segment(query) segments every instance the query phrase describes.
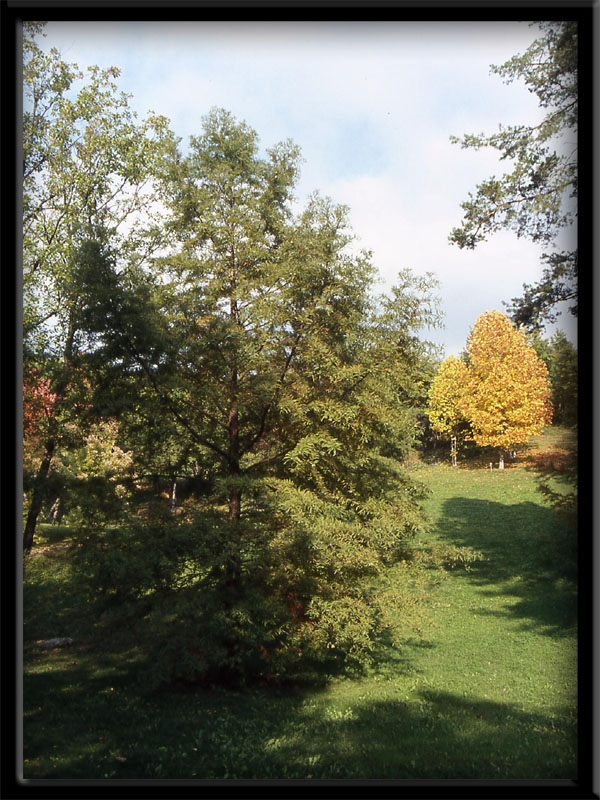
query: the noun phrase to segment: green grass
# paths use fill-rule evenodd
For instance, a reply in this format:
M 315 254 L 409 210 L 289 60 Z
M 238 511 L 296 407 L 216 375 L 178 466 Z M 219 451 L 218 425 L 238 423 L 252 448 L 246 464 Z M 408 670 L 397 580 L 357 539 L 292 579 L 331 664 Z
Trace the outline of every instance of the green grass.
M 171 691 L 145 697 L 136 683 L 137 649 L 119 652 L 86 648 L 89 609 L 71 579 L 67 547 L 69 531 L 47 528 L 27 562 L 25 575 L 24 774 L 26 778 L 316 778 L 337 779 L 474 778 L 576 779 L 576 590 L 573 567 L 574 532 L 553 513 L 536 490 L 535 473 L 519 466 L 495 471 L 414 464 L 415 475 L 433 490 L 426 504 L 433 528 L 420 544 L 424 551 L 435 545 L 469 546 L 483 554 L 484 560 L 449 570 L 444 578 L 433 569 L 430 620 L 421 637 L 408 641 L 402 649 L 387 651 L 377 667 L 361 677 L 332 678 L 325 686 L 278 690 L 267 687 L 244 691 Z M 38 639 L 69 635 L 76 641 L 68 648 L 46 652 L 34 644 Z M 551 449 L 567 445 L 566 433 L 552 429 L 534 445 Z

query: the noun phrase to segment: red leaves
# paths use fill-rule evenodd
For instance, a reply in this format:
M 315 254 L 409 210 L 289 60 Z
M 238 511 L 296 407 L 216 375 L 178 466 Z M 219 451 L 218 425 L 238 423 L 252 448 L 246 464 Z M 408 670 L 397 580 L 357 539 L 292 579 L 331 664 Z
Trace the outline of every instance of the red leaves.
M 33 370 L 23 381 L 23 433 L 26 438 L 39 433 L 43 423 L 50 419 L 57 398 L 57 394 L 50 392 L 50 379 L 38 377 Z

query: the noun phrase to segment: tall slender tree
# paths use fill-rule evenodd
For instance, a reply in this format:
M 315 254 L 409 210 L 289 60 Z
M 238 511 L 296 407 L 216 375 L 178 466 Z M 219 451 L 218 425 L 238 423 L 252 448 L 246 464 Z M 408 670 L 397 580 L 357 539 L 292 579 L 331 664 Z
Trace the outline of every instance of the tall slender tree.
M 578 355 L 576 347 L 570 342 L 562 331 L 557 331 L 550 340 L 549 347 L 550 362 L 549 367 L 550 378 L 552 385 L 552 401 L 555 411 L 554 421 L 558 424 L 569 426 L 576 426 L 578 419 Z
M 46 54 L 36 41 L 43 32 L 43 23 L 24 23 L 23 28 L 24 80 L 23 153 L 23 245 L 24 355 L 26 367 L 32 366 L 50 380 L 55 400 L 45 443 L 31 495 L 24 533 L 24 549 L 32 547 L 36 524 L 45 495 L 45 485 L 56 450 L 74 405 L 69 393 L 77 387 L 78 358 L 87 345 L 80 324 L 81 305 L 76 274 L 78 264 L 86 255 L 84 241 L 97 236 L 117 246 L 124 261 L 141 258 L 139 231 L 149 228 L 147 224 L 125 229 L 126 222 L 150 207 L 153 198 L 148 186 L 167 127 L 165 119 L 154 116 L 139 124 L 126 96 L 118 91 L 116 80 L 120 72 L 114 67 L 104 70 L 92 66 L 85 77 L 76 65 L 66 63 L 54 47 Z

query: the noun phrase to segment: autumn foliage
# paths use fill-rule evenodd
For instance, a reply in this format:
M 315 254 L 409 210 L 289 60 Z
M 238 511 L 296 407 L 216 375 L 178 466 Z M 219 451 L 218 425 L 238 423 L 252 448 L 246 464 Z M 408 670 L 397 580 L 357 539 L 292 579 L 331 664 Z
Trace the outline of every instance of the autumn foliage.
M 552 421 L 551 387 L 547 367 L 527 342 L 523 333 L 515 328 L 509 319 L 502 313 L 494 310 L 483 314 L 477 319 L 467 343 L 468 364 L 452 357 L 446 360 L 441 366 L 431 388 L 429 414 L 433 428 L 442 433 L 451 433 L 461 418 L 468 421 L 470 437 L 480 446 L 494 446 L 503 450 L 515 445 L 525 443 Z
M 459 426 L 465 422 L 465 418 L 461 410 L 463 392 L 468 379 L 468 369 L 466 363 L 458 358 L 450 355 L 441 365 L 431 385 L 429 393 L 429 418 L 433 429 L 439 433 L 447 435 L 455 435 Z
M 23 379 L 23 433 L 25 438 L 39 434 L 41 428 L 50 417 L 56 400 L 56 394 L 51 392 L 49 379 L 41 377 L 32 372 Z

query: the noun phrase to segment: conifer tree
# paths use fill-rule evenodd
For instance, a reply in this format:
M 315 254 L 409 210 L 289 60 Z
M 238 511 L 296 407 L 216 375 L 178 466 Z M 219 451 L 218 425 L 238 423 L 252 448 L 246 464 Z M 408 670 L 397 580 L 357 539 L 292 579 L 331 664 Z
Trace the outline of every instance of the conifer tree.
M 512 230 L 517 236 L 555 247 L 541 257 L 545 264 L 542 279 L 536 284 L 523 286 L 523 297 L 512 299 L 509 312 L 514 322 L 532 329 L 540 328 L 547 321 L 556 321 L 556 303 L 568 300 L 570 313 L 577 316 L 577 285 L 578 269 L 577 250 L 557 251 L 555 241 L 560 230 L 573 226 L 577 216 L 578 162 L 578 69 L 579 22 L 574 21 L 543 21 L 535 24 L 542 33 L 524 53 L 515 55 L 505 63 L 490 69 L 509 83 L 519 79 L 537 96 L 540 107 L 546 110 L 544 119 L 537 125 L 500 125 L 496 133 L 450 137 L 464 148 L 492 147 L 511 168 L 506 173 L 483 180 L 461 205 L 464 213 L 461 224 L 452 230 L 448 240 L 462 248 L 472 249 L 498 230 Z
M 154 277 L 132 294 L 122 286 L 108 257 L 104 262 L 111 292 L 93 291 L 87 323 L 99 335 L 98 357 L 106 363 L 113 359 L 121 376 L 128 373 L 135 386 L 153 394 L 165 420 L 175 424 L 191 458 L 210 466 L 209 492 L 190 514 L 130 527 L 107 552 L 100 580 L 121 614 L 130 611 L 154 648 L 152 680 L 225 676 L 238 680 L 261 671 L 279 674 L 304 659 L 328 653 L 363 660 L 385 622 L 375 583 L 379 573 L 410 551 L 410 539 L 422 524 L 418 489 L 401 465 L 415 439 L 427 348 L 416 336 L 422 326 L 436 321 L 432 278 L 416 279 L 406 271 L 389 297 L 372 296 L 373 269 L 369 253 L 352 250 L 346 209 L 315 193 L 298 216 L 291 211 L 292 192 L 298 171 L 299 148 L 287 141 L 260 154 L 256 132 L 221 109 L 207 115 L 203 134 L 192 138 L 188 156 L 183 156 L 174 142 L 162 172 L 162 193 L 170 250 L 154 261 Z M 90 545 L 91 561 L 99 569 L 98 551 Z M 119 581 L 111 570 L 111 557 L 118 566 Z
M 570 342 L 562 331 L 557 331 L 552 337 L 549 344 L 550 361 L 549 370 L 552 387 L 552 401 L 555 411 L 554 422 L 558 424 L 573 426 L 577 424 L 578 416 L 578 356 L 576 347 Z

